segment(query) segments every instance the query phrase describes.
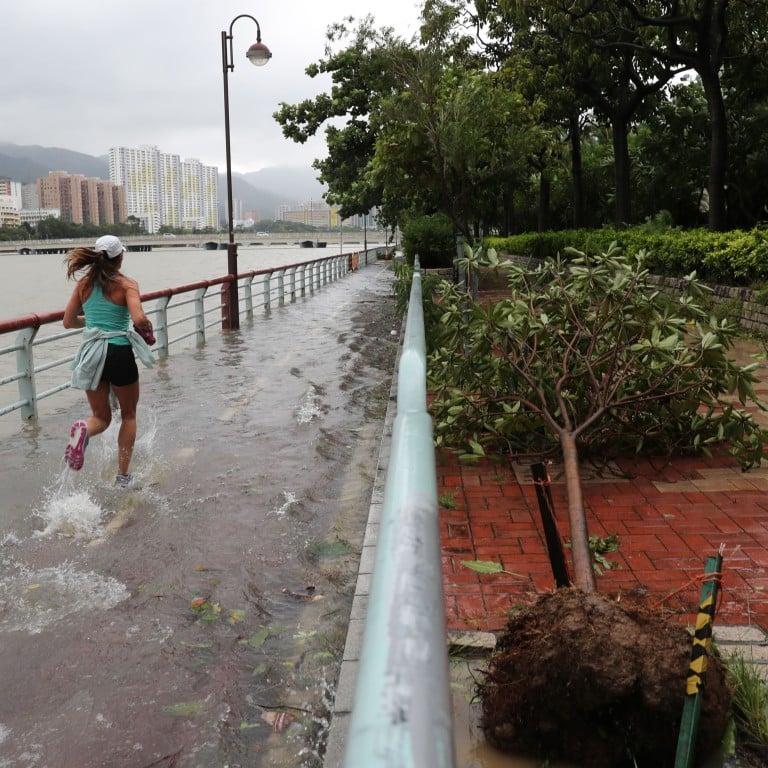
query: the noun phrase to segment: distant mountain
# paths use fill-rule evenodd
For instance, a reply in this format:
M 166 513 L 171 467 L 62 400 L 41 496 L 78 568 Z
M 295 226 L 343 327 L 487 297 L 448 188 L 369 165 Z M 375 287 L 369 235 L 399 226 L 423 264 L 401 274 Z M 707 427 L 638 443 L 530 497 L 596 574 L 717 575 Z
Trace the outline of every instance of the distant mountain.
M 318 171 L 311 167 L 281 166 L 265 168 L 259 171 L 247 173 L 242 176 L 246 182 L 256 188 L 266 190 L 280 197 L 283 202 L 295 203 L 321 199 L 328 188 L 317 180 Z
M 33 145 L 29 146 L 22 146 L 0 141 L 0 176 L 4 176 L 23 183 L 30 183 L 52 171 L 63 171 L 70 174 L 82 174 L 87 177 L 109 179 L 108 163 L 106 157 L 96 157 L 81 153 L 59 148 L 50 148 Z
M 280 205 L 320 199 L 325 189 L 316 179 L 317 171 L 311 168 L 292 167 L 273 167 L 245 174 L 232 174 L 233 197 L 243 201 L 245 210 L 258 210 L 262 218 L 275 218 L 276 210 Z M 0 175 L 22 183 L 30 183 L 52 171 L 63 171 L 67 173 L 105 179 L 110 178 L 107 156 L 97 157 L 60 148 L 51 148 L 33 145 L 23 146 L 0 141 Z M 219 207 L 223 210 L 226 205 L 226 174 L 219 174 Z
M 258 210 L 262 219 L 275 219 L 278 206 L 285 204 L 291 205 L 312 200 L 320 200 L 326 188 L 316 180 L 316 171 L 311 168 L 284 166 L 278 166 L 244 174 L 233 174 L 232 182 L 234 198 L 243 200 L 245 210 Z M 226 203 L 226 174 L 219 174 L 219 198 L 222 208 Z

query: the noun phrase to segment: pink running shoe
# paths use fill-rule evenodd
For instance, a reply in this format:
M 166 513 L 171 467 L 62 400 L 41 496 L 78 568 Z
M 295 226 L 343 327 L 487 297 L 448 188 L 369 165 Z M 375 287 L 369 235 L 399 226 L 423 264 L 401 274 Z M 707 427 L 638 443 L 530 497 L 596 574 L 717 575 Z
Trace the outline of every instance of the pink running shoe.
M 88 435 L 86 421 L 78 420 L 71 426 L 71 434 L 69 442 L 65 449 L 64 459 L 72 470 L 79 470 L 83 467 L 85 450 L 88 443 Z

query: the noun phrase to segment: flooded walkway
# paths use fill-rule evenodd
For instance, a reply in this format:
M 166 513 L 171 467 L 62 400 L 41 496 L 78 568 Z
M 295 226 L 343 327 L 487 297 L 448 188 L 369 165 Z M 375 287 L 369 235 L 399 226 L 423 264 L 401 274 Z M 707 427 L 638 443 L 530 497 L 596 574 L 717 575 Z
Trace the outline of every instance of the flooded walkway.
M 0 745 L 1 768 L 165 768 L 321 765 L 316 749 L 327 729 L 335 676 L 343 646 L 400 327 L 391 292 L 391 271 L 381 261 L 224 336 L 215 333 L 204 347 L 174 355 L 142 374 L 138 440 L 132 466 L 137 484 L 127 492 L 113 489 L 116 461 L 116 424 L 91 442 L 82 472 L 70 472 L 61 459 L 69 424 L 84 413 L 82 393 L 67 393 L 59 411 L 2 439 L 0 451 Z

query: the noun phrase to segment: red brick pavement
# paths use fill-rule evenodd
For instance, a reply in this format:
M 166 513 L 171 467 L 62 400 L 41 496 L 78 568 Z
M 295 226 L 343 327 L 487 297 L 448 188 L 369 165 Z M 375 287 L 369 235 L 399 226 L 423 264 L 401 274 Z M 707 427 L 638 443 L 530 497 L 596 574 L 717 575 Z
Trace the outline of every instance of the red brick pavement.
M 742 473 L 731 458 L 676 459 L 667 464 L 637 459 L 583 479 L 584 502 L 590 532 L 604 537 L 618 533 L 621 549 L 606 556 L 621 566 L 596 577 L 600 593 L 629 600 L 641 600 L 687 625 L 695 617 L 705 560 L 725 544 L 721 597 L 716 621 L 720 624 L 756 624 L 768 631 L 768 470 L 763 468 Z M 461 465 L 453 455 L 440 453 L 437 468 L 445 603 L 448 629 L 501 631 L 511 610 L 554 588 L 534 485 L 523 469 L 508 462 Z M 558 466 L 551 466 L 551 489 L 559 531 L 564 542 L 569 537 L 564 485 L 557 478 Z M 492 561 L 501 565 L 506 572 L 482 575 L 463 565 L 462 561 Z

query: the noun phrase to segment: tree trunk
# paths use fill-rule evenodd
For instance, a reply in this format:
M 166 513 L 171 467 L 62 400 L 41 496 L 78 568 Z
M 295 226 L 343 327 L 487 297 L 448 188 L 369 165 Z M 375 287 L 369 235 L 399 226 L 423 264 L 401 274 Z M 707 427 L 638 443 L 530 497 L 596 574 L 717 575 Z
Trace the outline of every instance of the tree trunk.
M 577 587 L 587 593 L 596 592 L 596 585 L 592 562 L 592 558 L 589 548 L 589 538 L 584 509 L 579 468 L 579 459 L 574 435 L 569 432 L 562 432 L 560 436 L 567 495 L 574 582 Z
M 618 228 L 628 226 L 631 222 L 631 199 L 630 162 L 628 144 L 628 124 L 623 120 L 613 119 L 612 124 L 613 142 L 615 169 L 615 223 Z
M 578 112 L 574 110 L 569 119 L 570 126 L 571 162 L 573 218 L 573 226 L 578 229 L 584 226 L 584 201 L 583 178 L 583 169 L 581 145 L 581 132 Z
M 540 172 L 538 216 L 538 231 L 543 232 L 548 230 L 550 226 L 550 211 L 551 183 L 548 171 L 546 168 Z
M 725 181 L 727 166 L 728 142 L 726 111 L 720 81 L 718 75 L 699 70 L 708 105 L 711 130 L 710 161 L 708 187 L 709 208 L 708 219 L 708 230 L 713 231 L 723 231 L 726 227 Z
M 508 236 L 515 233 L 515 228 L 514 194 L 510 188 L 505 188 L 502 197 L 504 209 L 504 236 Z

